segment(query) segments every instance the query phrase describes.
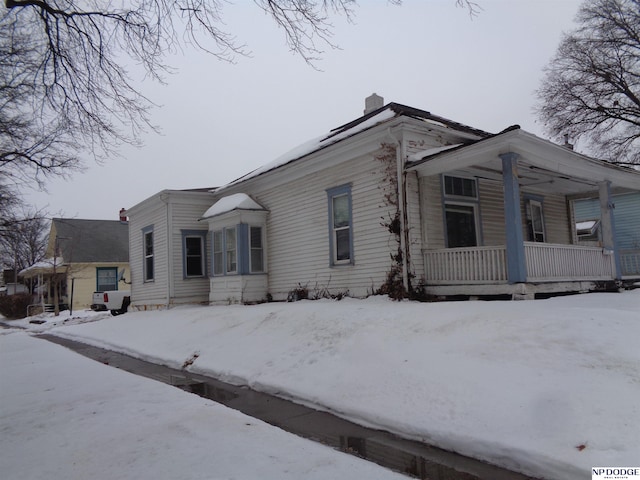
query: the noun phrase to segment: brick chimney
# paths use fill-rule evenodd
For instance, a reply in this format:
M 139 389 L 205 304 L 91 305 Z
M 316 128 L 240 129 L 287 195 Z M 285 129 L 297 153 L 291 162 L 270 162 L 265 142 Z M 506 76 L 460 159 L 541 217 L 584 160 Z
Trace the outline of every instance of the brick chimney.
M 128 220 L 127 216 L 126 215 L 126 209 L 122 207 L 119 213 L 119 220 L 122 222 L 127 222 Z
M 384 98 L 374 93 L 365 99 L 365 104 L 364 115 L 376 110 L 384 106 Z

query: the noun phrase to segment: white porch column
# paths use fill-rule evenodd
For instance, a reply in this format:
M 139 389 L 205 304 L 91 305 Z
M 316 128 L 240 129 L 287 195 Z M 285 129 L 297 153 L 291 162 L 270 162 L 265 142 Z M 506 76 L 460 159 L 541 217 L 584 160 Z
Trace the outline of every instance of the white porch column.
M 614 216 L 612 211 L 615 207 L 611 193 L 610 181 L 604 181 L 599 183 L 599 197 L 601 216 L 601 227 L 603 247 L 606 250 L 611 252 L 614 257 L 615 267 L 615 280 L 621 280 L 621 265 L 619 251 L 617 245 Z

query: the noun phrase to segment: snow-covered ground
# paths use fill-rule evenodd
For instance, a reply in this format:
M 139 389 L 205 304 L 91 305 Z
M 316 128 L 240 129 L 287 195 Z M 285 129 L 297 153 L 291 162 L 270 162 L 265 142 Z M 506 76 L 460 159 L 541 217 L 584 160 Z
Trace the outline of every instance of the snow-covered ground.
M 264 479 L 277 480 L 360 478 L 383 480 L 401 480 L 405 477 L 360 459 L 295 436 L 235 411 L 172 387 L 100 364 L 44 340 L 32 338 L 24 332 L 0 330 L 0 478 L 10 480 L 94 479 L 99 480 L 129 479 L 142 480 Z
M 600 293 L 521 302 L 454 302 L 432 303 L 394 302 L 384 298 L 308 301 L 247 306 L 180 307 L 165 311 L 130 313 L 119 317 L 93 316 L 93 323 L 77 319 L 54 327 L 49 323 L 32 327 L 179 368 L 197 353 L 198 357 L 189 370 L 286 396 L 301 402 L 320 406 L 360 423 L 379 427 L 535 476 L 557 479 L 587 479 L 593 466 L 637 466 L 640 459 L 640 289 L 621 293 Z

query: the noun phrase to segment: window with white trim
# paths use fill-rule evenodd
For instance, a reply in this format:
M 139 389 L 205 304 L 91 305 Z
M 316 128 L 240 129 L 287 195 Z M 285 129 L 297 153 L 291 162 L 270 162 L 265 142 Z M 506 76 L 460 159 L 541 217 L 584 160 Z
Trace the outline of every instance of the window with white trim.
M 443 175 L 443 198 L 444 218 L 447 248 L 470 247 L 478 246 L 480 242 L 479 238 L 478 191 L 477 180 L 472 178 Z
M 263 235 L 263 229 L 259 226 L 249 226 L 249 247 L 250 253 L 249 257 L 250 263 L 250 273 L 260 273 L 264 272 L 264 262 Z
M 97 274 L 96 276 L 97 280 L 96 291 L 100 292 L 116 290 L 118 289 L 117 271 L 117 267 L 97 267 Z
M 544 216 L 543 211 L 542 201 L 537 199 L 528 198 L 525 205 L 526 213 L 527 230 L 528 236 L 528 241 L 539 242 L 545 242 Z
M 223 230 L 218 230 L 213 232 L 213 275 L 222 275 L 224 272 L 224 262 L 224 251 Z
M 445 175 L 443 176 L 444 190 L 445 196 L 453 196 L 473 198 L 478 199 L 477 188 L 477 183 L 475 178 L 458 177 Z
M 206 231 L 188 230 L 182 230 L 183 244 L 183 268 L 184 278 L 197 278 L 206 276 L 206 263 L 205 259 L 206 255 Z
M 473 247 L 478 245 L 476 205 L 459 203 L 445 202 L 445 218 L 447 238 L 447 248 L 466 247 Z
M 150 282 L 154 280 L 154 235 L 153 226 L 143 229 L 143 276 L 144 282 Z
M 352 216 L 351 185 L 345 185 L 327 190 L 328 199 L 329 219 L 330 249 L 331 253 L 330 264 L 332 265 L 353 264 L 353 239 Z
M 237 242 L 236 227 L 224 228 L 225 236 L 225 245 L 224 247 L 226 263 L 225 273 L 237 273 Z

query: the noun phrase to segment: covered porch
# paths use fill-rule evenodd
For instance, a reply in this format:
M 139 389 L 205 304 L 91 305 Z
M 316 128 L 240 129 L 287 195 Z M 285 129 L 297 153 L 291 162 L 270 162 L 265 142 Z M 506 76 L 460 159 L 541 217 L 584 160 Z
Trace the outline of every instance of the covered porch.
M 622 251 L 617 247 L 615 223 L 612 212 L 615 207 L 611 192 L 622 190 L 640 190 L 640 172 L 618 167 L 578 154 L 566 146 L 557 145 L 516 128 L 511 129 L 470 145 L 459 145 L 435 152 L 422 152 L 413 156 L 407 168 L 422 178 L 442 178 L 439 182 L 431 181 L 430 187 L 440 184 L 442 203 L 440 212 L 427 212 L 423 205 L 420 212 L 424 223 L 430 226 L 444 221 L 442 242 L 433 241 L 439 235 L 424 231 L 422 253 L 424 269 L 423 275 L 427 293 L 438 295 L 511 295 L 516 298 L 532 298 L 536 295 L 614 287 L 624 281 L 640 278 L 640 251 Z M 571 198 L 588 192 L 597 196 L 600 204 L 602 239 L 598 246 L 578 245 Z M 546 199 L 554 199 L 554 208 L 544 208 Z M 479 230 L 473 235 L 464 235 L 465 230 Z M 450 226 L 449 211 L 454 223 Z M 460 179 L 457 184 L 449 178 Z
M 19 272 L 19 276 L 30 283 L 33 287 L 32 292 L 33 299 L 31 304 L 28 309 L 27 315 L 37 314 L 43 312 L 54 312 L 57 303 L 59 310 L 67 310 L 69 305 L 67 283 L 67 267 L 62 257 L 56 257 L 35 263 L 35 264 Z

